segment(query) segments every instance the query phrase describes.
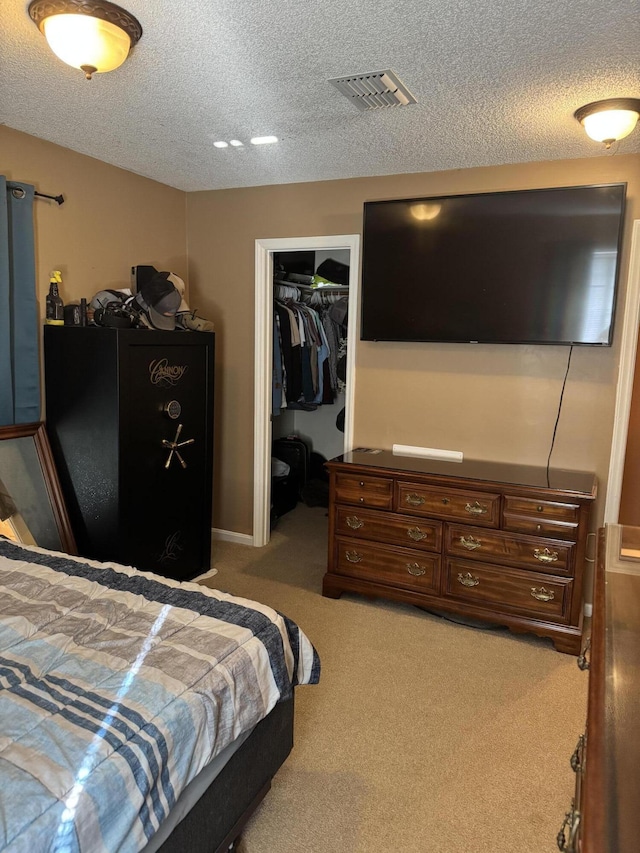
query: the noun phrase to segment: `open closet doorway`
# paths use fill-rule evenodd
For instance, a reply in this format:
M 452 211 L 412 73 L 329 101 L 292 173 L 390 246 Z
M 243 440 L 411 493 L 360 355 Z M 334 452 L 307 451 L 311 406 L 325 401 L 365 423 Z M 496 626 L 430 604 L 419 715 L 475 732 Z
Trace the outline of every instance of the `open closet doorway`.
M 348 287 L 341 291 L 341 296 L 347 300 L 348 320 L 346 334 L 346 357 L 344 367 L 344 405 L 329 405 L 334 424 L 340 411 L 344 407 L 343 438 L 337 454 L 351 450 L 353 442 L 353 406 L 355 383 L 355 345 L 357 340 L 358 312 L 358 275 L 360 260 L 360 235 L 341 235 L 328 237 L 288 238 L 257 240 L 255 246 L 255 279 L 256 283 L 255 308 L 254 471 L 253 543 L 258 548 L 269 543 L 271 514 L 272 448 L 274 320 L 274 284 L 275 258 L 292 253 L 317 253 L 318 258 L 331 260 L 332 255 L 348 260 Z M 307 286 L 303 290 L 319 299 L 324 288 Z M 300 409 L 303 417 L 313 410 Z M 325 446 L 335 447 L 335 438 Z M 321 417 L 329 417 L 325 411 Z

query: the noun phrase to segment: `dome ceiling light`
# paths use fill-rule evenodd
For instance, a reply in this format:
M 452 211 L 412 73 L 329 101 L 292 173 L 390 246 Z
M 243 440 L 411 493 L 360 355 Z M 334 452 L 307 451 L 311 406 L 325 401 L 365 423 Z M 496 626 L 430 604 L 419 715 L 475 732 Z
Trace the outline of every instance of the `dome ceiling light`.
M 92 74 L 110 71 L 122 65 L 142 34 L 142 27 L 135 17 L 120 7 L 106 0 L 33 0 L 28 7 L 30 17 L 45 36 L 53 52 L 64 62 L 83 71 L 87 79 L 91 79 Z
M 590 103 L 580 108 L 574 113 L 574 117 L 584 126 L 585 131 L 590 138 L 598 142 L 603 142 L 608 150 L 612 143 L 629 135 L 634 129 L 640 115 L 640 99 L 630 98 L 614 98 Z

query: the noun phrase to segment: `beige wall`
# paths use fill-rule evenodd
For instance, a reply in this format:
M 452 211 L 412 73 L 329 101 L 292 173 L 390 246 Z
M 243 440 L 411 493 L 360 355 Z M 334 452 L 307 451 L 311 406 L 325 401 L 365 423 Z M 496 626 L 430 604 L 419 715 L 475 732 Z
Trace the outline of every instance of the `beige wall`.
M 37 284 L 40 313 L 43 318 L 50 270 L 61 269 L 63 277 L 61 296 L 66 303 L 86 296 L 89 300 L 99 289 L 128 287 L 130 265 L 149 263 L 187 278 L 185 193 L 28 135 L 0 126 L 0 173 L 12 180 L 20 180 L 34 185 L 37 191 L 52 195 L 63 194 L 65 200 L 61 207 L 52 201 L 37 198 L 34 203 Z
M 628 181 L 627 218 L 615 340 L 613 348 L 575 348 L 551 465 L 597 472 L 601 486 L 595 525 L 602 517 L 610 449 L 629 249 L 630 222 L 640 215 L 640 155 L 631 155 L 382 177 L 195 193 L 187 194 L 189 261 L 192 306 L 215 321 L 217 329 L 215 527 L 243 533 L 252 532 L 253 466 L 254 253 L 255 239 L 361 233 L 362 207 L 364 200 L 623 181 Z M 462 450 L 467 457 L 546 465 L 569 351 L 567 347 L 383 343 L 359 342 L 356 353 L 355 442 L 359 445 L 387 448 L 396 443 Z
M 361 233 L 362 204 L 367 199 L 617 181 L 628 181 L 627 223 L 619 307 L 623 307 L 628 261 L 630 221 L 640 216 L 640 156 L 614 156 L 568 161 L 187 194 L 0 125 L 0 171 L 10 179 L 28 181 L 41 192 L 65 195 L 63 206 L 42 199 L 35 202 L 36 254 L 39 302 L 42 317 L 50 269 L 62 269 L 65 301 L 91 296 L 101 288 L 128 286 L 130 265 L 145 262 L 172 270 L 190 282 L 190 304 L 216 323 L 217 338 L 214 526 L 248 534 L 252 529 L 253 469 L 254 246 L 257 238 Z M 393 442 L 459 449 L 469 457 L 546 464 L 568 350 L 563 347 L 358 343 L 356 359 L 355 441 L 359 444 L 389 448 Z M 604 489 L 609 457 L 622 316 L 619 310 L 613 349 L 575 348 L 552 464 L 596 471 Z

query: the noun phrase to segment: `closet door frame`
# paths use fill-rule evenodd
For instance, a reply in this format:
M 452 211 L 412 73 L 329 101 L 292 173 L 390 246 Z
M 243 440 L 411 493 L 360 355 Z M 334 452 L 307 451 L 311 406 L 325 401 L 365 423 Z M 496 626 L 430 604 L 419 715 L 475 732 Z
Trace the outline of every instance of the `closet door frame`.
M 350 258 L 346 380 L 344 442 L 344 453 L 353 448 L 355 376 L 355 353 L 360 324 L 359 305 L 360 234 L 347 235 L 264 239 L 255 241 L 255 324 L 254 443 L 253 546 L 260 547 L 266 545 L 270 538 L 271 440 L 272 366 L 273 342 L 273 255 L 278 252 L 328 250 L 349 250 Z

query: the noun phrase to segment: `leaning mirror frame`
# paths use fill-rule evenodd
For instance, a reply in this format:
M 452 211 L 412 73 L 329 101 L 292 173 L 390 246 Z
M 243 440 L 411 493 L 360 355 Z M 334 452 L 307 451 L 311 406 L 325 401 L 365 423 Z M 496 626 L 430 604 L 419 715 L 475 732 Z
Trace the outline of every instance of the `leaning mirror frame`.
M 59 535 L 62 551 L 72 555 L 77 555 L 77 548 L 65 504 L 44 423 L 38 423 L 0 426 L 0 442 L 15 439 L 32 437 L 37 457 L 40 467 L 50 507 L 43 507 L 43 512 L 51 512 Z M 0 482 L 2 479 L 2 473 L 0 469 Z

